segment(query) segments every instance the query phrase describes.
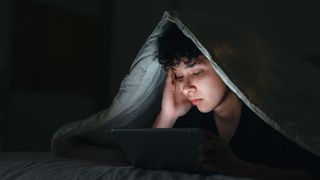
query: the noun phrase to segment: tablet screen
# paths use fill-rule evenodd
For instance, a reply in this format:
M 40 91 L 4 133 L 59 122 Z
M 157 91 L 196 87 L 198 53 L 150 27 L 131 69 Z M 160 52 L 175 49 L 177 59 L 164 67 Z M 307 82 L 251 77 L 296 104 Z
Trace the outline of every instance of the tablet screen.
M 129 157 L 131 161 L 135 166 L 147 169 L 161 169 L 175 171 L 191 172 L 196 172 L 198 168 L 198 164 L 197 163 L 199 155 L 199 146 L 207 141 L 205 130 L 197 128 L 147 128 L 145 129 L 113 129 L 109 131 L 113 137 L 120 145 Z

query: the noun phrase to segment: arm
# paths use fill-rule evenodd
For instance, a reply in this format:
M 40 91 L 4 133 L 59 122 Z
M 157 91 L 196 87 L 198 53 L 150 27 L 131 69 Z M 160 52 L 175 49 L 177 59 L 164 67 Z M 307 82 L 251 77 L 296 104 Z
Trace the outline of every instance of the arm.
M 172 128 L 178 118 L 182 116 L 188 112 L 192 106 L 191 102 L 188 101 L 184 95 L 178 88 L 175 83 L 173 69 L 169 68 L 167 75 L 163 92 L 162 102 L 161 107 L 161 111 L 157 117 L 152 127 L 155 128 Z
M 248 173 L 248 177 L 251 177 L 264 180 L 265 178 L 266 180 L 268 179 L 294 180 L 310 180 L 313 178 L 300 170 L 292 170 L 278 169 L 265 166 L 256 164 L 251 164 L 252 168 L 250 169 L 254 170 L 249 174 Z
M 246 162 L 236 157 L 232 151 L 227 144 L 223 140 L 219 138 L 214 135 L 210 134 L 209 137 L 209 141 L 205 144 L 200 147 L 200 151 L 201 155 L 199 160 L 204 170 L 235 176 L 255 178 L 264 180 L 265 179 L 286 180 L 286 179 L 290 180 L 301 179 L 307 180 L 312 179 L 309 175 L 299 170 L 295 170 L 279 169 L 269 167 L 257 164 Z
M 176 119 L 169 116 L 164 113 L 160 112 L 157 117 L 152 126 L 154 128 L 172 128 L 174 125 L 176 121 Z

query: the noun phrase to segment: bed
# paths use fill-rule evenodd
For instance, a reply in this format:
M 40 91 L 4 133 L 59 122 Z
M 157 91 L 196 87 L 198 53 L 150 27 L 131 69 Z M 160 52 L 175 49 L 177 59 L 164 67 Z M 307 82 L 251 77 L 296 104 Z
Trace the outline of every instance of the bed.
M 26 180 L 30 179 L 35 180 L 40 180 L 44 179 L 49 180 L 71 180 L 75 179 L 80 180 L 123 180 L 121 179 L 130 180 L 136 180 L 140 179 L 147 180 L 190 180 L 226 180 L 247 179 L 249 178 L 239 178 L 222 175 L 217 175 L 205 176 L 197 174 L 190 174 L 178 172 L 173 172 L 157 170 L 147 170 L 139 169 L 127 164 L 112 163 L 104 161 L 94 160 L 85 160 L 70 158 L 66 158 L 56 157 L 52 152 L 2 152 L 0 155 L 0 179 L 5 180 Z

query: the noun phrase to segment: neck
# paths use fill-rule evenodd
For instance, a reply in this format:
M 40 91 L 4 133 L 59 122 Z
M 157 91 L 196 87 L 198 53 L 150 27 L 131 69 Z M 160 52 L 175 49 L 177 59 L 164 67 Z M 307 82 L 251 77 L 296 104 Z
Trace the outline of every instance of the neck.
M 229 90 L 226 94 L 221 103 L 213 110 L 215 118 L 215 121 L 220 135 L 222 139 L 224 139 L 228 142 L 230 141 L 237 128 L 240 119 L 242 108 L 242 104 L 240 100 L 236 95 L 236 94 Z

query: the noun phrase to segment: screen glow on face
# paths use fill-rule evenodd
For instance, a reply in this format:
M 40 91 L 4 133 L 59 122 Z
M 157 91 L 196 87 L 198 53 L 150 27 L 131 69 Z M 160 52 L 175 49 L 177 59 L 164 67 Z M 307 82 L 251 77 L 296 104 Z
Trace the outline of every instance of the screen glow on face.
M 208 59 L 203 56 L 199 56 L 198 58 L 187 64 L 182 61 L 176 66 L 172 68 L 174 72 L 174 79 L 175 83 L 178 88 L 185 96 L 188 100 L 194 103 L 201 112 L 208 112 L 214 109 L 220 102 L 224 96 L 226 91 L 226 86 L 219 76 L 212 67 Z
M 204 70 L 203 71 L 203 66 L 201 69 L 202 64 L 198 62 L 193 62 L 187 65 L 186 66 L 187 69 L 190 69 L 190 73 L 185 75 L 189 76 L 187 75 L 191 76 L 190 75 L 194 77 L 196 77 L 200 75 L 201 75 L 201 74 Z M 179 75 L 180 73 L 174 69 L 175 73 L 175 80 L 178 81 L 183 81 L 184 75 Z

